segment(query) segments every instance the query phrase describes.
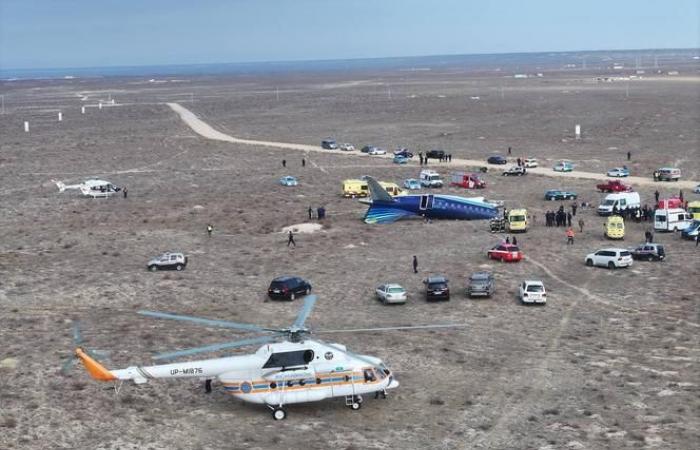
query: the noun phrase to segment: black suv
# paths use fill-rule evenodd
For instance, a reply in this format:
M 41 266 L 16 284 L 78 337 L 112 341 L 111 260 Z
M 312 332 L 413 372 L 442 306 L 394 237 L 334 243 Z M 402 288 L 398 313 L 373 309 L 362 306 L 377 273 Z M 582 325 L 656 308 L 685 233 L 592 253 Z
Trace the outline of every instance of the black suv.
M 469 278 L 466 290 L 467 297 L 471 297 L 479 295 L 483 295 L 490 297 L 494 291 L 494 276 L 489 272 L 474 272 Z
M 293 300 L 298 296 L 308 295 L 311 291 L 312 287 L 309 282 L 299 277 L 291 276 L 284 276 L 273 279 L 268 290 L 268 296 L 272 299 L 282 299 Z
M 426 153 L 426 158 L 433 159 L 443 159 L 445 156 L 445 152 L 442 150 L 431 150 Z
M 335 140 L 330 138 L 328 138 L 323 140 L 322 141 L 321 145 L 323 149 L 327 149 L 331 150 L 339 148 Z
M 429 276 L 424 282 L 426 285 L 426 301 L 443 300 L 450 300 L 450 293 L 448 283 L 448 279 L 442 276 Z
M 665 258 L 665 251 L 663 245 L 658 244 L 654 243 L 646 243 L 640 245 L 631 252 L 633 259 L 651 261 L 655 260 L 660 261 Z

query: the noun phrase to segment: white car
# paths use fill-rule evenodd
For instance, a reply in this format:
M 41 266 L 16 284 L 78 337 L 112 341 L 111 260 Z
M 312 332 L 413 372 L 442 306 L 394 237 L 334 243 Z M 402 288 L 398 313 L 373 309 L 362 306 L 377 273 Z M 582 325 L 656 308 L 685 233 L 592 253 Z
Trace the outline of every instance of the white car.
M 524 160 L 524 164 L 525 168 L 534 168 L 538 167 L 538 160 L 535 158 L 529 157 Z
M 386 150 L 382 149 L 383 148 L 374 147 L 367 153 L 370 155 L 384 155 L 386 154 Z
M 624 177 L 628 177 L 629 175 L 629 170 L 625 167 L 617 167 L 619 168 L 614 168 L 608 171 L 607 172 L 607 176 L 610 177 L 618 177 L 616 178 Z
M 352 144 L 348 143 L 342 143 L 339 147 L 340 150 L 343 151 L 354 151 L 355 149 L 355 148 Z
M 699 185 L 695 186 L 693 190 L 693 193 L 700 194 L 700 183 Z
M 407 298 L 406 291 L 403 287 L 398 284 L 392 283 L 388 283 L 380 285 L 376 288 L 376 292 L 377 298 L 385 304 L 401 304 L 405 303 Z
M 159 256 L 151 259 L 147 264 L 148 270 L 154 272 L 160 270 L 172 270 L 181 271 L 187 266 L 188 258 L 183 253 L 177 252 L 167 252 Z
M 630 267 L 633 263 L 633 259 L 630 251 L 626 249 L 616 248 L 606 248 L 587 255 L 585 259 L 585 264 L 588 266 L 593 266 L 606 267 L 610 269 L 614 269 L 622 267 Z
M 546 304 L 546 290 L 542 281 L 536 280 L 527 280 L 522 282 L 519 288 L 519 298 L 523 304 L 529 303 L 530 304 Z

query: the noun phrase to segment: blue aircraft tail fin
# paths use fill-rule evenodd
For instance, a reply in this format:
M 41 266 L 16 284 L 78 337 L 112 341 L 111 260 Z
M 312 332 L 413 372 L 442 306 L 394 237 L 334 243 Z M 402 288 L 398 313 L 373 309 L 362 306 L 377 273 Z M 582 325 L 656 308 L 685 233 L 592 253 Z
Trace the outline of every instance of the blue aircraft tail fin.
M 373 201 L 388 202 L 394 202 L 393 198 L 375 179 L 371 177 L 367 177 L 366 181 L 368 185 L 371 197 Z
M 399 219 L 411 216 L 415 216 L 416 214 L 406 210 L 383 204 L 374 203 L 371 204 L 366 213 L 364 219 L 365 223 L 373 224 L 378 223 L 392 223 Z

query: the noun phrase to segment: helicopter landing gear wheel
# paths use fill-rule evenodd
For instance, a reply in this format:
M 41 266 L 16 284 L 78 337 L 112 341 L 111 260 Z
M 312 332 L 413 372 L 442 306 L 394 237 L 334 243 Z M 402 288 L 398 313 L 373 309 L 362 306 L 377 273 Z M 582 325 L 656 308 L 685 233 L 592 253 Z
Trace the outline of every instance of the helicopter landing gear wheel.
M 349 405 L 349 406 L 353 411 L 357 411 L 357 410 L 361 409 L 362 403 L 356 402 L 354 402 Z
M 281 407 L 277 407 L 272 410 L 272 416 L 274 420 L 278 421 L 286 419 L 287 415 L 286 410 Z
M 356 403 L 360 403 L 360 405 L 363 401 L 363 397 L 360 395 L 356 395 L 358 396 L 355 396 L 354 400 Z

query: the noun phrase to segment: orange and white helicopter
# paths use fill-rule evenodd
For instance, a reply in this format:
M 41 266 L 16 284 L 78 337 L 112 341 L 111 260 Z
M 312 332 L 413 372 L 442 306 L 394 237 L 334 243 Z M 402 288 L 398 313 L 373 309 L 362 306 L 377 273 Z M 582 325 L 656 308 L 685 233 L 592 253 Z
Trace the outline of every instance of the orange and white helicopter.
M 255 325 L 149 311 L 138 311 L 141 315 L 189 322 L 208 326 L 267 333 L 261 336 L 156 355 L 153 359 L 167 359 L 264 343 L 254 354 L 149 366 L 134 366 L 124 369 L 108 370 L 82 348 L 76 348 L 75 353 L 93 378 L 104 382 L 130 380 L 137 384 L 145 383 L 152 379 L 197 378 L 205 380 L 207 391 L 211 390 L 211 380 L 217 380 L 228 393 L 244 401 L 268 405 L 275 420 L 286 419 L 287 413 L 284 405 L 322 400 L 335 397 L 344 397 L 346 406 L 356 411 L 361 408 L 364 394 L 375 393 L 375 397 L 386 398 L 386 391 L 398 387 L 399 383 L 390 370 L 380 359 L 372 356 L 354 354 L 341 344 L 325 342 L 310 338 L 311 334 L 461 327 L 461 324 L 430 325 L 336 330 L 310 330 L 305 323 L 316 302 L 316 296 L 307 296 L 293 324 L 287 328 L 268 328 Z

